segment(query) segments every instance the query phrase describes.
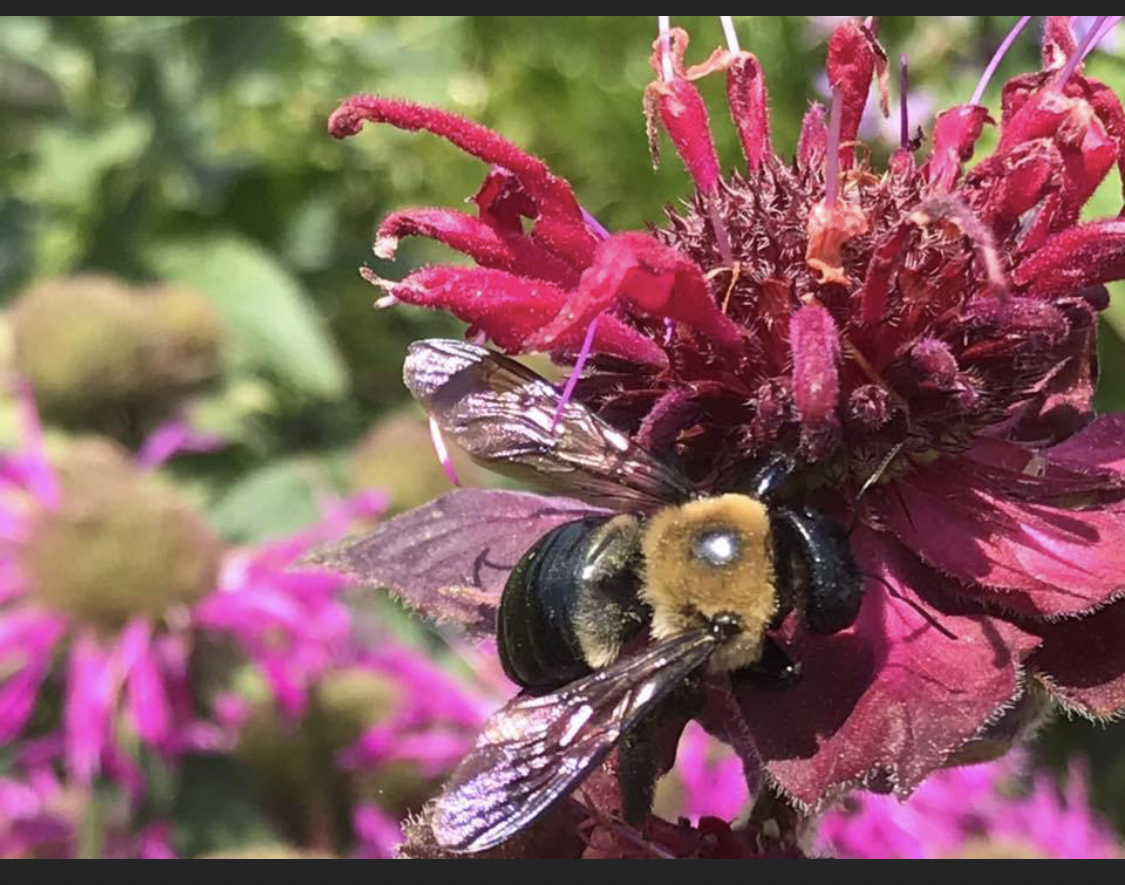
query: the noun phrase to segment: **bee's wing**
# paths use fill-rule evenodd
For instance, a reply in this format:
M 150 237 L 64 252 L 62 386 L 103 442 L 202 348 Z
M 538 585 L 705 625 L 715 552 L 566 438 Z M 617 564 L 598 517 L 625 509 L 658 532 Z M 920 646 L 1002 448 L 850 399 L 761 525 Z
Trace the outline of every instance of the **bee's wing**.
M 404 368 L 404 383 L 444 430 L 474 459 L 497 472 L 613 509 L 649 511 L 691 498 L 693 488 L 688 481 L 576 401 L 568 401 L 554 427 L 561 395 L 551 383 L 517 362 L 495 352 L 458 340 L 430 339 L 412 344 Z
M 465 853 L 486 850 L 512 837 L 572 791 L 606 756 L 625 733 L 667 693 L 708 659 L 720 640 L 702 628 L 666 639 L 545 696 L 519 696 L 488 719 L 475 748 L 454 772 L 437 803 L 432 824 L 436 840 L 447 849 Z

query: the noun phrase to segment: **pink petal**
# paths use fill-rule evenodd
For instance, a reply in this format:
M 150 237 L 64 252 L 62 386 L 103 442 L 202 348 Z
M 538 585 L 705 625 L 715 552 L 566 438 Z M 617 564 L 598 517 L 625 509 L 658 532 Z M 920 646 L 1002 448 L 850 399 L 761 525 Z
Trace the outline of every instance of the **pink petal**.
M 951 190 L 961 169 L 961 164 L 968 161 L 972 156 L 976 144 L 986 123 L 992 122 L 986 108 L 974 105 L 962 105 L 938 114 L 934 126 L 934 149 L 928 164 L 928 178 L 941 191 Z
M 137 620 L 127 627 L 122 642 L 126 687 L 127 708 L 134 728 L 142 740 L 159 748 L 169 735 L 171 727 L 171 712 L 169 700 L 155 651 L 151 644 L 151 628 L 147 621 Z M 127 642 L 132 646 L 126 655 L 124 650 Z
M 65 629 L 65 623 L 59 618 L 32 611 L 18 611 L 0 618 L 0 672 L 9 674 L 0 683 L 0 742 L 12 740 L 23 728 L 34 707 L 40 688 L 51 666 L 54 650 Z
M 765 161 L 773 155 L 770 139 L 768 92 L 764 74 L 761 65 L 755 56 L 749 53 L 742 53 L 733 59 L 727 70 L 727 95 L 731 116 L 737 128 L 745 159 L 750 172 L 757 171 Z
M 820 305 L 811 304 L 800 307 L 791 317 L 789 333 L 793 359 L 793 396 L 802 425 L 803 444 L 814 456 L 834 440 L 834 431 L 838 424 L 839 379 L 838 369 L 841 353 L 838 329 L 830 313 Z
M 216 451 L 226 446 L 226 441 L 217 435 L 199 431 L 192 427 L 189 421 L 182 418 L 178 418 L 161 425 L 146 438 L 135 458 L 137 464 L 143 468 L 156 469 L 172 458 L 183 453 L 203 453 Z
M 676 150 L 700 192 L 707 194 L 716 193 L 720 176 L 719 163 L 712 136 L 708 114 L 702 98 L 695 86 L 682 76 L 669 81 L 655 81 L 646 93 L 646 105 L 654 106 Z M 651 135 L 649 144 L 655 144 L 655 135 Z M 659 154 L 654 150 L 654 164 Z
M 525 344 L 534 349 L 551 350 L 564 340 L 573 340 L 620 298 L 640 312 L 684 322 L 728 348 L 739 348 L 742 342 L 740 328 L 719 309 L 699 268 L 686 256 L 645 234 L 627 233 L 613 236 L 599 244 L 593 264 L 583 273 L 578 288 L 569 294 L 565 303 L 551 322 L 529 338 Z M 604 350 L 597 343 L 595 337 L 595 350 Z
M 850 786 L 864 781 L 906 795 L 1019 693 L 1019 664 L 1039 640 L 1007 623 L 987 617 L 948 613 L 933 607 L 931 600 L 949 599 L 949 585 L 889 537 L 860 528 L 851 537 L 862 570 L 881 579 L 868 581 L 862 610 L 855 627 L 831 637 L 807 636 L 797 651 L 803 667 L 801 680 L 782 695 L 743 685 L 738 688 L 741 705 L 774 782 L 798 801 L 812 806 Z M 882 581 L 895 588 L 901 599 L 890 596 Z
M 840 138 L 840 168 L 850 168 L 854 159 L 854 145 L 873 78 L 877 68 L 885 75 L 887 58 L 869 30 L 856 22 L 850 21 L 839 26 L 830 37 L 827 56 L 828 84 L 834 90 L 839 89 L 842 94 Z
M 476 123 L 447 112 L 402 101 L 370 95 L 358 95 L 345 100 L 332 115 L 328 123 L 329 132 L 338 139 L 358 134 L 364 122 L 386 123 L 401 129 L 413 131 L 427 131 L 446 139 L 464 151 L 488 163 L 502 167 L 515 175 L 525 190 L 534 200 L 539 213 L 545 217 L 563 218 L 584 226 L 578 204 L 568 183 L 552 174 L 543 161 L 526 153 L 498 134 Z
M 526 341 L 549 323 L 563 308 L 569 295 L 549 282 L 521 277 L 497 270 L 444 267 L 432 267 L 414 273 L 395 286 L 393 294 L 402 301 L 420 306 L 448 311 L 483 332 L 500 347 L 512 354 L 530 348 Z M 665 365 L 668 357 L 649 339 L 612 316 L 606 316 L 598 325 L 594 342 L 595 351 L 657 365 Z M 578 347 L 585 329 L 568 330 L 552 343 L 555 348 Z
M 1092 285 L 1110 282 L 1125 278 L 1125 219 L 1115 219 L 1095 222 L 1068 228 L 1055 235 L 1017 267 L 1014 274 L 1014 281 L 1032 293 L 1042 296 L 1073 293 Z
M 356 809 L 353 819 L 353 825 L 361 845 L 360 856 L 374 859 L 394 857 L 395 850 L 402 841 L 403 837 L 401 828 L 396 821 L 375 804 L 363 804 Z
M 69 772 L 80 784 L 88 785 L 100 768 L 103 753 L 110 738 L 112 712 L 120 685 L 120 676 L 116 656 L 112 650 L 103 649 L 93 633 L 84 633 L 75 640 L 71 648 L 64 708 L 65 753 Z
M 1117 602 L 1082 619 L 1069 619 L 1049 624 L 1039 624 L 1031 629 L 1043 638 L 1043 646 L 1029 658 L 1028 667 L 1044 676 L 1051 691 L 1067 708 L 1093 718 L 1104 719 L 1116 716 L 1125 708 L 1125 618 L 1125 602 Z
M 1035 498 L 1035 478 L 1029 474 L 1019 487 L 1003 481 L 1003 476 L 967 457 L 949 456 L 929 467 L 916 468 L 908 475 L 871 495 L 890 530 L 922 559 L 944 573 L 970 585 L 963 592 L 990 601 L 1006 609 L 1040 618 L 1083 613 L 1104 604 L 1125 588 L 1125 523 L 1119 505 L 1102 509 L 1073 510 L 1051 506 L 1048 497 Z M 1049 494 L 1054 490 L 1048 482 L 1042 489 Z
M 797 159 L 800 166 L 804 168 L 810 168 L 822 164 L 826 155 L 828 132 L 824 107 L 818 103 L 813 103 L 804 116 L 797 149 Z
M 464 213 L 441 209 L 417 209 L 389 214 L 379 226 L 374 252 L 382 259 L 393 258 L 401 237 L 418 236 L 434 239 L 471 257 L 481 266 L 508 271 L 521 276 L 540 278 L 567 288 L 577 283 L 579 274 L 573 267 L 537 245 L 521 233 L 512 233 L 495 227 Z

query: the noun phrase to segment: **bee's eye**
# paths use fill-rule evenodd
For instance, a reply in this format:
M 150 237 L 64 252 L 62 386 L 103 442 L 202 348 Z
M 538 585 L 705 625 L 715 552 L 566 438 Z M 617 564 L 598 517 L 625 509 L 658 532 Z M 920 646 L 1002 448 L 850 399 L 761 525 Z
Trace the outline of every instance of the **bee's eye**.
M 696 536 L 692 543 L 691 555 L 709 565 L 716 568 L 726 567 L 736 562 L 741 557 L 741 541 L 737 533 L 729 529 L 717 529 L 702 532 Z

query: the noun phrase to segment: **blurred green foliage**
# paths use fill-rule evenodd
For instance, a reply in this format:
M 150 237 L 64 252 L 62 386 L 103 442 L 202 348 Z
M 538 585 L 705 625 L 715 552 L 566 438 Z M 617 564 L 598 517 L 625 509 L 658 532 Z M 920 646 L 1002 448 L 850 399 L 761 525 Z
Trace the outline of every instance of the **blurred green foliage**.
M 398 374 L 406 341 L 456 331 L 453 321 L 413 309 L 374 311 L 375 291 L 355 271 L 364 262 L 395 278 L 417 264 L 449 258 L 433 244 L 407 240 L 393 266 L 370 254 L 373 229 L 385 212 L 411 204 L 454 205 L 477 189 L 483 169 L 436 138 L 380 129 L 343 144 L 328 137 L 324 124 L 339 99 L 366 90 L 437 104 L 494 127 L 571 179 L 583 204 L 613 230 L 660 221 L 663 206 L 687 195 L 686 177 L 672 157 L 655 173 L 649 162 L 641 110 L 654 17 L 325 17 L 25 16 L 0 18 L 0 297 L 6 304 L 31 281 L 84 271 L 115 274 L 133 283 L 168 281 L 190 284 L 209 296 L 229 335 L 223 384 L 192 406 L 196 421 L 233 441 L 223 456 L 189 460 L 183 476 L 210 505 L 217 524 L 232 540 L 251 541 L 302 525 L 315 513 L 320 492 L 347 483 L 352 450 L 374 421 L 405 399 Z M 912 90 L 940 107 L 967 99 L 985 63 L 1015 17 L 903 17 L 884 18 L 880 35 L 892 58 L 909 54 Z M 768 75 L 775 143 L 784 155 L 792 152 L 802 114 L 817 94 L 829 21 L 795 17 L 738 17 L 742 45 L 758 54 Z M 1055 759 L 1082 747 L 1096 753 L 1099 796 L 1125 822 L 1125 779 L 1118 728 L 1089 741 L 1087 727 L 1056 730 L 1047 747 Z M 1102 343 L 1102 406 L 1125 409 L 1125 300 L 1112 306 Z M 1005 60 L 986 97 L 993 108 L 1004 77 L 1037 65 L 1037 50 L 1029 31 Z M 682 17 L 699 60 L 722 38 L 716 17 Z M 732 126 L 719 117 L 721 82 L 706 82 L 721 154 L 729 165 L 738 155 Z M 1088 70 L 1125 92 L 1125 56 L 1108 51 L 1095 56 Z M 1116 214 L 1121 202 L 1116 173 L 1090 206 L 1092 215 Z

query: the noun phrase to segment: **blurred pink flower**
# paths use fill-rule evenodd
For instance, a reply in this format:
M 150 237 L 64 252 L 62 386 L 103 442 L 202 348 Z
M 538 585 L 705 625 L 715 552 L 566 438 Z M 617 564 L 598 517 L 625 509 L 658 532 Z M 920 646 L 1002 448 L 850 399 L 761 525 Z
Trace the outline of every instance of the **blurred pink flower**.
M 1085 767 L 1074 763 L 1065 784 L 1060 786 L 1050 775 L 1041 772 L 1029 775 L 1027 759 L 1018 753 L 993 763 L 945 770 L 932 775 L 907 801 L 901 802 L 892 797 L 859 792 L 848 798 L 843 808 L 825 814 L 819 831 L 821 849 L 843 858 L 933 858 L 963 856 L 1030 856 L 1063 859 L 1100 859 L 1121 857 L 1121 847 L 1107 823 L 1089 805 Z
M 234 639 L 252 662 L 261 667 L 284 708 L 298 713 L 308 681 L 330 660 L 333 646 L 347 638 L 348 615 L 338 595 L 346 581 L 314 569 L 288 570 L 295 560 L 317 543 L 339 535 L 353 518 L 379 513 L 385 501 L 375 492 L 336 505 L 321 526 L 255 551 L 224 551 L 200 516 L 166 491 L 135 493 L 142 473 L 111 449 L 97 448 L 96 470 L 79 460 L 65 478 L 46 458 L 37 412 L 29 394 L 21 391 L 23 445 L 0 456 L 0 741 L 9 742 L 26 731 L 45 684 L 62 683 L 63 701 L 57 737 L 66 768 L 78 786 L 88 786 L 101 772 L 135 795 L 143 789 L 143 778 L 132 759 L 138 744 L 169 758 L 188 749 L 214 749 L 222 743 L 221 729 L 207 721 L 194 700 L 190 653 L 201 632 Z M 111 580 L 118 575 L 153 579 L 142 586 Z M 157 527 L 149 532 L 147 506 Z M 135 558 L 124 554 L 135 544 Z
M 75 789 L 59 778 L 51 766 L 38 764 L 28 767 L 17 776 L 0 777 L 0 859 L 29 858 L 72 858 L 84 851 L 97 850 L 98 857 L 114 859 L 170 859 L 176 856 L 171 846 L 170 826 L 164 822 L 151 823 L 134 832 L 130 825 L 131 812 L 127 803 L 120 801 L 108 804 L 103 800 L 97 809 L 101 833 L 100 844 L 81 846 L 81 829 L 83 818 L 89 814 L 89 803 L 96 801 L 87 791 Z

